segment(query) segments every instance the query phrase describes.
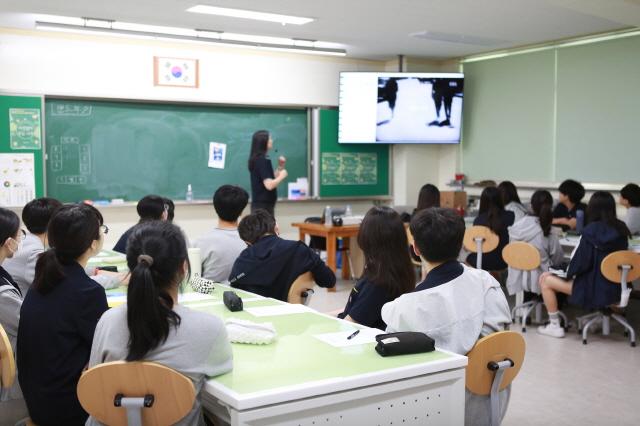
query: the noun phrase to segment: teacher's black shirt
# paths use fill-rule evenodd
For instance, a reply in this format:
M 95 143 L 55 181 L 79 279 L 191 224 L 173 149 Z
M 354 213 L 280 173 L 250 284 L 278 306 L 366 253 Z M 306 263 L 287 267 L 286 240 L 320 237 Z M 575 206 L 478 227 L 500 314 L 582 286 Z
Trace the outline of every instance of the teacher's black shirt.
M 275 178 L 272 164 L 270 158 L 260 155 L 262 156 L 257 157 L 254 163 L 254 167 L 251 173 L 252 202 L 275 203 L 277 199 L 277 189 L 269 190 L 265 187 L 263 181 L 268 178 L 274 179 Z

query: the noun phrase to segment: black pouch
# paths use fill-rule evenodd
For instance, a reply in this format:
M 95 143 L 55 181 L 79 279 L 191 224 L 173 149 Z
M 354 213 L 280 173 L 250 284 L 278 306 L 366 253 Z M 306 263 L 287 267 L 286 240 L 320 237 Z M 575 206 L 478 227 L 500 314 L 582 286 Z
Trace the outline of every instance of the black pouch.
M 230 311 L 234 312 L 243 310 L 243 304 L 242 300 L 235 292 L 231 291 L 225 291 L 223 294 L 223 301 L 225 305 Z
M 383 334 L 375 336 L 377 343 L 375 349 L 378 354 L 384 357 L 389 356 L 430 352 L 435 350 L 435 342 L 432 338 L 421 332 L 398 332 L 394 333 Z

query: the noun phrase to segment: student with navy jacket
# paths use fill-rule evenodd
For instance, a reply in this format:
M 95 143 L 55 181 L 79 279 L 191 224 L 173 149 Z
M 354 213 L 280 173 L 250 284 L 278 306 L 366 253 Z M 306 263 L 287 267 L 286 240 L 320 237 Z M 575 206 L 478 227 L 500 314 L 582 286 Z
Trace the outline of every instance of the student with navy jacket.
M 387 327 L 381 316 L 381 309 L 384 304 L 393 300 L 397 297 L 414 289 L 415 285 L 415 276 L 409 256 L 407 235 L 400 216 L 395 210 L 385 206 L 371 208 L 363 219 L 358 235 L 358 244 L 364 253 L 364 268 L 363 275 L 352 290 L 344 311 L 337 316 L 342 318 L 371 327 L 383 330 Z
M 329 288 L 335 286 L 336 278 L 334 272 L 326 266 L 319 256 L 302 241 L 296 241 L 284 240 L 277 235 L 277 229 L 275 219 L 265 210 L 259 209 L 242 219 L 238 227 L 239 235 L 248 246 L 239 256 L 233 265 L 229 279 L 231 286 L 283 301 L 287 301 L 289 289 L 298 276 L 306 272 L 311 272 L 315 281 L 319 286 Z
M 564 231 L 576 229 L 577 225 L 577 212 L 580 210 L 584 212 L 587 210 L 587 206 L 581 202 L 585 195 L 585 189 L 580 183 L 574 180 L 568 179 L 559 184 L 559 202 L 555 207 L 553 211 L 553 225 L 561 226 Z
M 165 198 L 155 195 L 147 195 L 138 202 L 136 208 L 140 219 L 138 223 L 141 223 L 156 220 L 168 221 L 169 216 L 170 205 Z M 127 245 L 127 241 L 133 229 L 133 226 L 123 233 L 112 250 L 125 254 L 126 254 Z
M 101 213 L 92 206 L 81 204 L 65 205 L 56 212 L 49 223 L 48 234 L 50 249 L 44 252 L 37 260 L 33 285 L 24 300 L 20 313 L 17 349 L 18 376 L 31 419 L 37 425 L 83 425 L 88 416 L 79 403 L 76 392 L 77 383 L 89 360 L 90 351 L 96 325 L 102 314 L 108 309 L 104 288 L 86 275 L 85 270 L 88 259 L 99 252 L 102 246 L 106 229 Z
M 482 260 L 482 269 L 492 271 L 502 270 L 508 267 L 502 257 L 502 250 L 509 242 L 509 238 L 508 227 L 514 224 L 515 216 L 513 212 L 505 210 L 501 194 L 498 188 L 494 187 L 487 187 L 482 191 L 480 201 L 479 214 L 474 221 L 473 225 L 481 225 L 490 228 L 499 238 L 499 243 L 496 249 L 487 253 L 483 253 Z M 476 254 L 472 253 L 467 258 L 467 263 L 471 265 L 476 265 Z
M 564 337 L 564 329 L 560 326 L 558 312 L 557 293 L 562 293 L 570 295 L 569 302 L 581 306 L 586 309 L 597 309 L 616 303 L 620 300 L 621 289 L 620 285 L 609 281 L 602 275 L 600 268 L 602 260 L 609 254 L 615 251 L 627 249 L 630 233 L 625 223 L 617 219 L 615 200 L 609 192 L 599 191 L 592 195 L 587 210 L 588 224 L 583 230 L 579 244 L 576 249 L 570 262 L 567 272 L 568 281 L 547 272 L 540 277 L 540 285 L 543 297 L 550 319 L 550 324 L 538 328 L 539 333 L 554 337 Z

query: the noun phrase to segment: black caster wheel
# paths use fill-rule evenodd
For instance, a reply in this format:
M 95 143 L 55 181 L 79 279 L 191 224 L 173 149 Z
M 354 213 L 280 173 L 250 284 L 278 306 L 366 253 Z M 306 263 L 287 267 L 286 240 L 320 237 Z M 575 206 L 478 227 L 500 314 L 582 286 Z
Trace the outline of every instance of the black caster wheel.
M 526 328 L 522 328 L 522 333 L 526 333 L 527 329 Z
M 636 342 L 634 341 L 635 342 L 631 342 L 631 347 L 636 347 Z
M 587 345 L 587 340 L 585 339 L 583 339 L 583 345 Z

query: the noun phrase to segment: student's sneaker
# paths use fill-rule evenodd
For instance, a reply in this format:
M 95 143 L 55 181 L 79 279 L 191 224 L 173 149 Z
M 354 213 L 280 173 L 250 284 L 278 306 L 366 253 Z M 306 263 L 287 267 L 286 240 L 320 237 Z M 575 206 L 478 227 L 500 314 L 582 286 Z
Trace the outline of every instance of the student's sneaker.
M 445 119 L 445 120 L 439 123 L 439 127 L 450 126 L 451 126 L 450 120 L 449 119 Z
M 550 323 L 544 326 L 539 326 L 537 329 L 538 333 L 549 336 L 559 338 L 563 338 L 565 335 L 565 330 L 559 325 L 555 325 Z
M 428 122 L 428 126 L 439 126 L 439 122 L 437 119 L 433 121 L 429 123 Z

